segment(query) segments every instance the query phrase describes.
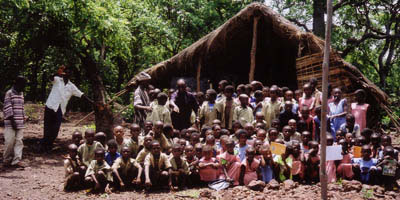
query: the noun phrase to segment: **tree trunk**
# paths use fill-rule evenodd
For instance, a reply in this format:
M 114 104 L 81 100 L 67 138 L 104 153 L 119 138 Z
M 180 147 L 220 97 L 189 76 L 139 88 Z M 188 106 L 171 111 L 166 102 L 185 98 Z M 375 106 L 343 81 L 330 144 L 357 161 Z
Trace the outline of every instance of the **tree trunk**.
M 313 33 L 318 36 L 322 38 L 326 37 L 325 36 L 325 22 L 324 18 L 325 8 L 325 1 L 323 0 L 314 0 L 313 3 Z
M 86 57 L 81 57 L 83 66 L 85 66 L 86 70 L 86 75 L 89 80 L 90 81 L 93 93 L 93 99 L 95 103 L 94 109 L 95 113 L 95 118 L 96 132 L 103 132 L 107 135 L 107 139 L 113 139 L 113 125 L 114 117 L 111 108 L 111 106 L 106 104 L 106 91 L 101 77 L 100 76 L 100 72 L 97 64 L 90 56 L 84 56 Z

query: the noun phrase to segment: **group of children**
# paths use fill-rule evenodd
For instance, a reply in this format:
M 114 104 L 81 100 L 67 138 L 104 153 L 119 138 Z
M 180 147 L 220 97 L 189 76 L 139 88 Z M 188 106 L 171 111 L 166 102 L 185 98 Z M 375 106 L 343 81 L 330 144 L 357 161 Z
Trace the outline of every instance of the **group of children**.
M 136 124 L 130 124 L 130 138 L 125 137 L 125 129 L 119 125 L 114 128 L 114 138 L 106 142 L 106 136 L 103 132 L 96 133 L 90 129 L 86 130 L 83 137 L 79 131 L 74 132 L 72 138 L 73 143 L 69 146 L 69 154 L 65 161 L 66 178 L 65 189 L 70 190 L 91 187 L 95 191 L 123 190 L 127 188 L 136 188 L 149 190 L 163 188 L 175 190 L 206 185 L 219 180 L 224 180 L 232 185 L 247 185 L 254 180 L 261 180 L 267 183 L 273 179 L 280 182 L 290 179 L 301 183 L 310 184 L 319 182 L 320 154 L 319 150 L 322 94 L 316 88 L 316 79 L 303 86 L 303 91 L 297 90 L 293 92 L 287 88 L 280 88 L 276 86 L 264 87 L 258 80 L 246 85 L 239 85 L 236 90 L 225 81 L 221 81 L 218 88 L 220 93 L 212 89 L 207 90 L 205 95 L 200 92 L 195 94 L 201 107 L 197 113 L 193 113 L 192 127 L 178 131 L 171 125 L 170 110 L 168 99 L 173 89 L 166 94 L 157 89 L 150 90 L 152 110 L 142 128 Z M 366 127 L 368 106 L 365 102 L 365 91 L 356 90 L 356 101 L 349 106 L 338 87 L 330 91 L 328 103 L 329 112 L 328 117 L 327 146 L 341 145 L 342 160 L 326 160 L 326 169 L 329 183 L 342 179 L 355 179 L 367 184 L 383 184 L 387 190 L 397 189 L 396 181 L 400 176 L 400 164 L 398 160 L 398 151 L 392 147 L 390 136 L 377 133 Z M 284 145 L 284 152 L 275 153 L 274 148 L 277 144 Z

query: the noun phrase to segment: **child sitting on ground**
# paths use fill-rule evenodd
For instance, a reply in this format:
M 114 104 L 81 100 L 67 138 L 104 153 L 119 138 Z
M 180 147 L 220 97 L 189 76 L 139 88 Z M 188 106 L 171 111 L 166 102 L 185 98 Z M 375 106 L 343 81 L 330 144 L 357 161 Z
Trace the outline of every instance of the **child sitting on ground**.
M 376 167 L 378 160 L 374 158 L 371 158 L 371 149 L 370 145 L 363 145 L 362 148 L 361 153 L 362 157 L 360 158 L 354 158 L 352 159 L 353 167 L 353 171 L 355 175 L 354 179 L 358 180 L 364 184 L 373 184 L 377 183 L 377 169 Z
M 168 171 L 171 167 L 168 157 L 166 154 L 161 152 L 161 146 L 159 142 L 155 140 L 151 143 L 151 153 L 149 153 L 146 157 L 144 162 L 145 170 L 145 182 L 146 190 L 153 189 L 165 186 L 169 185 L 168 184 L 169 175 Z
M 292 168 L 293 156 L 293 146 L 290 144 L 289 143 L 286 147 L 285 153 L 284 153 L 281 155 L 275 155 L 274 159 L 273 160 L 276 166 L 275 168 L 274 166 L 274 174 L 278 175 L 277 176 L 277 181 L 283 182 L 284 181 L 288 179 L 292 179 L 291 168 Z
M 196 185 L 198 185 L 200 181 L 199 169 L 199 160 L 195 155 L 195 153 L 194 146 L 190 145 L 186 145 L 184 149 L 184 153 L 186 161 L 188 162 L 189 169 L 188 186 L 193 187 Z
M 81 163 L 87 167 L 88 167 L 92 160 L 93 161 L 95 157 L 95 150 L 99 148 L 103 149 L 103 145 L 99 142 L 95 141 L 94 140 L 95 131 L 92 129 L 87 129 L 85 132 L 85 143 L 79 146 L 78 151 L 78 155 L 81 162 Z
M 240 166 L 240 158 L 236 155 L 234 153 L 235 142 L 231 139 L 228 139 L 227 144 L 226 142 L 227 151 L 217 157 L 222 166 L 225 177 L 227 181 L 233 182 L 234 186 L 239 184 L 238 178 L 239 180 Z
M 314 141 L 310 141 L 308 142 L 309 150 L 307 154 L 305 154 L 306 158 L 305 163 L 305 181 L 308 183 L 315 183 L 319 182 L 319 173 L 320 163 L 319 146 L 318 142 Z
M 241 129 L 236 132 L 238 133 L 236 133 L 239 139 L 239 143 L 236 147 L 238 154 L 239 157 L 241 162 L 246 159 L 246 150 L 249 146 L 247 144 L 247 140 L 248 134 L 246 130 L 242 129 Z
M 260 162 L 260 168 L 261 180 L 267 183 L 271 180 L 275 178 L 274 173 L 274 166 L 273 157 L 270 148 L 270 146 L 266 144 L 263 144 L 260 149 L 260 153 L 262 156 Z
M 326 161 L 326 172 L 328 179 L 328 183 L 331 183 L 336 182 L 336 165 L 334 160 L 328 160 L 330 161 Z M 326 139 L 327 146 L 332 146 L 334 142 L 333 136 L 329 134 L 327 134 Z
M 105 155 L 105 160 L 109 166 L 112 166 L 114 162 L 117 158 L 121 157 L 121 154 L 118 152 L 117 151 L 118 146 L 115 140 L 113 139 L 112 139 L 107 142 L 107 144 L 108 150 Z
M 153 137 L 149 135 L 148 135 L 144 137 L 144 147 L 138 154 L 136 158 L 136 161 L 140 164 L 142 165 L 140 166 L 144 166 L 144 161 L 147 155 L 150 153 L 151 149 L 151 144 L 153 140 Z
M 90 162 L 90 164 L 87 169 L 85 176 L 85 181 L 89 184 L 87 185 L 91 185 L 92 191 L 97 192 L 105 192 L 109 193 L 110 191 L 109 187 L 109 183 L 113 181 L 111 173 L 111 167 L 105 162 L 104 157 L 105 153 L 103 148 L 97 148 L 95 151 L 95 159 Z
M 186 189 L 187 187 L 186 185 L 189 172 L 189 167 L 187 161 L 182 156 L 182 150 L 183 150 L 179 144 L 175 144 L 172 149 L 172 156 L 169 160 L 171 167 L 170 169 L 169 167 L 169 186 L 172 191 L 175 191 L 179 189 Z
M 128 188 L 134 185 L 137 185 L 141 183 L 141 177 L 143 169 L 141 166 L 135 159 L 131 158 L 131 154 L 132 154 L 129 147 L 126 146 L 121 149 L 122 157 L 117 158 L 112 166 L 112 168 L 114 176 L 114 183 L 116 187 L 117 188 L 121 190 L 125 190 L 125 188 Z
M 348 145 L 346 140 L 344 139 L 340 140 L 339 140 L 338 144 L 342 146 L 342 151 L 343 159 L 339 161 L 336 161 L 339 163 L 337 169 L 337 176 L 342 178 L 343 179 L 349 180 L 353 178 L 352 163 L 351 165 L 352 154 L 349 153 L 349 145 Z
M 151 113 L 148 114 L 146 120 L 152 121 L 154 125 L 157 121 L 161 121 L 165 124 L 172 124 L 170 111 L 166 105 L 168 98 L 167 94 L 166 94 L 162 92 L 157 95 L 157 105 L 154 105 L 153 104 Z
M 126 139 L 125 142 L 124 146 L 127 146 L 132 155 L 131 156 L 132 158 L 136 158 L 140 149 L 141 149 L 143 144 L 140 143 L 144 142 L 139 140 L 140 131 L 140 127 L 138 124 L 134 123 L 132 125 L 131 123 L 130 130 L 131 137 L 130 139 Z
M 204 145 L 202 151 L 203 156 L 200 160 L 199 164 L 199 168 L 200 180 L 206 183 L 212 182 L 218 179 L 219 178 L 220 170 L 220 165 L 218 161 L 213 155 L 212 151 L 212 147 L 208 145 Z
M 239 179 L 239 184 L 242 185 L 248 185 L 251 181 L 256 180 L 260 177 L 260 172 L 259 170 L 260 162 L 258 159 L 254 159 L 255 155 L 255 149 L 251 146 L 246 149 L 246 159 L 242 161 L 241 166 L 240 174 Z
M 81 165 L 77 153 L 78 155 L 77 149 L 78 149 L 77 145 L 71 143 L 68 147 L 69 154 L 64 161 L 65 175 L 65 180 L 64 189 L 65 191 L 69 191 L 73 190 L 80 189 L 83 183 L 85 172 L 85 167 Z
M 394 148 L 391 146 L 386 146 L 383 151 L 384 151 L 384 159 L 376 166 L 379 168 L 379 172 L 382 172 L 381 176 L 382 178 L 381 179 L 385 187 L 385 190 L 393 190 L 395 186 L 398 190 L 398 186 L 396 181 L 400 178 L 400 163 L 393 157 L 395 156 L 394 152 Z

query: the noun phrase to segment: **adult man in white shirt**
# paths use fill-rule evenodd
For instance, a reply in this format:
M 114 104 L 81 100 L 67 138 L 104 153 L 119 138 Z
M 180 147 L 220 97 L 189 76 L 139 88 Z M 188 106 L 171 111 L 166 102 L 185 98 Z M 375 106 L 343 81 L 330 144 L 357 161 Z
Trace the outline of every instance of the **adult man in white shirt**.
M 81 92 L 69 79 L 69 73 L 63 64 L 58 70 L 56 74 L 50 78 L 53 85 L 50 93 L 46 103 L 44 119 L 44 133 L 43 138 L 41 142 L 41 151 L 47 152 L 51 150 L 54 141 L 57 137 L 62 121 L 62 117 L 65 113 L 68 102 L 73 95 L 80 98 L 84 97 L 86 99 L 91 103 L 93 103 L 90 99 Z

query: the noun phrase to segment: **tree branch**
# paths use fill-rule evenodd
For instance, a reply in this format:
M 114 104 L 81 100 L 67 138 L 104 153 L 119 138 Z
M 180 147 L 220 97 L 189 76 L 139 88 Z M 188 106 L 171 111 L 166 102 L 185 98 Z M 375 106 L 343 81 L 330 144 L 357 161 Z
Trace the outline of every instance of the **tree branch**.
M 305 31 L 307 32 L 311 32 L 307 26 L 305 25 L 307 24 L 302 23 L 296 19 L 290 18 L 288 18 L 288 20 L 294 23 L 298 26 L 304 28 Z

